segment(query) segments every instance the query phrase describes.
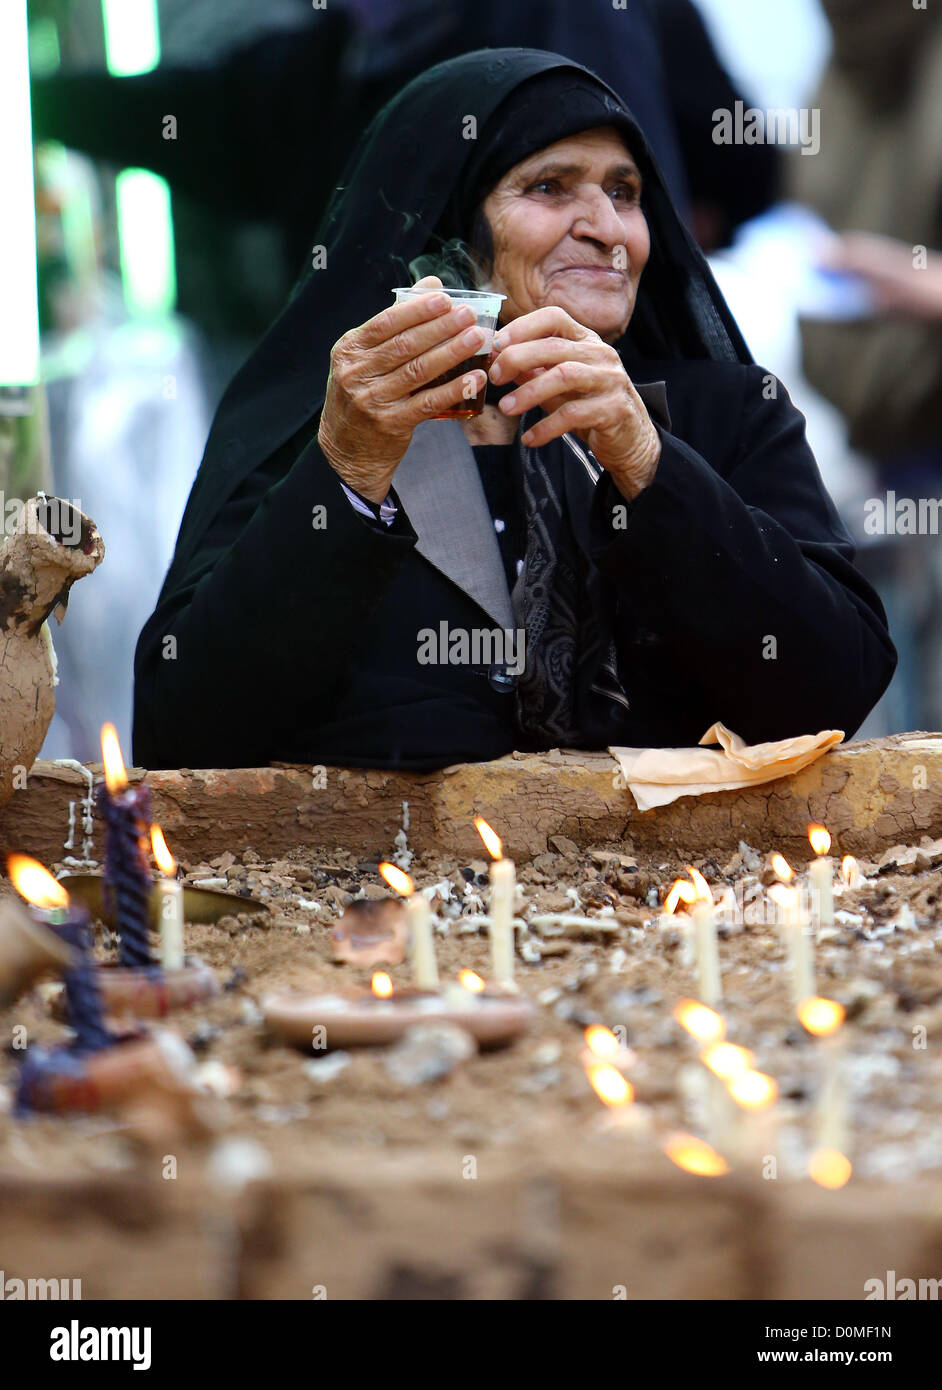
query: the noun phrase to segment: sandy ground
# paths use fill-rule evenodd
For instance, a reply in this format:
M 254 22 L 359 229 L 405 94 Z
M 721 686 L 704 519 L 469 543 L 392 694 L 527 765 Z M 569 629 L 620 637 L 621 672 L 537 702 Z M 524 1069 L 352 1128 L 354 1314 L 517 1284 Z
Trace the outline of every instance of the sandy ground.
M 378 1151 L 475 1152 L 561 1147 L 604 1133 L 612 1118 L 588 1084 L 582 1060 L 584 1026 L 598 1022 L 620 1032 L 633 1055 L 625 1070 L 637 1096 L 620 1136 L 633 1167 L 655 1157 L 673 1131 L 710 1134 L 704 1067 L 671 1013 L 677 1001 L 696 992 L 696 979 L 680 929 L 660 918 L 659 904 L 685 863 L 636 859 L 625 844 L 583 851 L 557 837 L 554 851 L 521 869 L 517 915 L 578 910 L 599 922 L 570 934 L 534 930 L 518 933 L 517 984 L 536 1007 L 532 1030 L 507 1049 L 474 1055 L 442 1079 L 409 1087 L 389 1077 L 384 1048 L 307 1055 L 268 1037 L 257 1003 L 270 989 L 288 986 L 330 992 L 368 985 L 371 969 L 333 961 L 330 931 L 355 895 L 387 896 L 375 867 L 334 848 L 265 864 L 253 852 L 184 866 L 189 882 L 214 878 L 268 901 L 270 918 L 233 917 L 215 925 L 187 927 L 187 948 L 217 970 L 225 991 L 215 1002 L 173 1015 L 167 1024 L 190 1044 L 198 1063 L 223 1063 L 234 1091 L 206 1110 L 207 1132 L 197 1134 L 168 1114 L 17 1119 L 10 1108 L 22 1051 L 8 1041 L 0 1063 L 0 1174 L 68 1175 L 133 1167 L 141 1152 L 175 1143 L 175 1152 L 208 1152 L 223 1136 L 249 1136 L 266 1150 L 277 1173 L 349 1153 L 352 1162 Z M 942 1172 L 942 1057 L 937 1040 L 942 1019 L 942 842 L 888 852 L 880 865 L 863 862 L 860 889 L 837 891 L 838 921 L 815 942 L 818 991 L 847 1005 L 844 1063 L 852 1128 L 848 1145 L 857 1176 L 896 1184 Z M 771 1117 L 755 1121 L 753 1151 L 774 1155 L 782 1176 L 800 1177 L 815 1142 L 823 1050 L 798 1024 L 788 998 L 788 975 L 778 931 L 748 911 L 745 922 L 722 928 L 719 947 L 728 1038 L 754 1051 L 755 1066 L 775 1078 L 781 1095 Z M 487 864 L 438 857 L 417 858 L 409 868 L 420 888 L 439 883 L 437 953 L 442 981 L 453 980 L 462 967 L 489 974 L 489 939 L 480 929 L 461 925 L 487 903 Z M 766 858 L 744 847 L 730 861 L 693 860 L 718 894 L 725 884 L 747 896 L 771 879 Z M 49 1017 L 42 987 L 0 1016 L 0 1037 L 12 1039 L 14 1025 L 25 1025 L 29 1043 L 63 1041 L 68 1032 Z M 395 985 L 410 983 L 409 964 L 388 967 Z M 108 933 L 99 927 L 100 955 L 113 953 Z

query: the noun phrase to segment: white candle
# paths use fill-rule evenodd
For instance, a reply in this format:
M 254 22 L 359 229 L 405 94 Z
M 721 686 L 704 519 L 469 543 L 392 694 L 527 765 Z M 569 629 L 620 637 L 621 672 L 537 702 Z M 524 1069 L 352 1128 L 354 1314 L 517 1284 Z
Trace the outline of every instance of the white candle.
M 846 1076 L 843 1061 L 845 1030 L 842 1026 L 846 1013 L 842 1005 L 828 998 L 810 997 L 804 1001 L 799 1010 L 799 1019 L 805 1029 L 818 1039 L 819 1056 L 818 1060 L 819 1082 L 816 1122 L 816 1146 L 818 1150 L 844 1151 L 847 1137 L 847 1115 Z
M 844 856 L 841 865 L 842 876 L 847 887 L 853 891 L 860 887 L 861 877 L 859 866 L 856 860 L 853 856 L 848 854 Z
M 159 920 L 161 944 L 161 959 L 164 970 L 181 969 L 184 964 L 183 884 L 173 879 L 163 879 L 158 882 L 157 887 L 159 898 Z
M 778 884 L 769 892 L 777 907 L 776 916 L 789 963 L 792 980 L 792 1001 L 797 1004 L 815 994 L 812 936 L 803 929 L 803 916 L 799 889 Z
M 411 958 L 415 988 L 422 990 L 437 990 L 439 983 L 430 902 L 421 894 L 416 892 L 408 899 L 407 910 L 411 947 Z
M 834 1035 L 821 1041 L 821 1078 L 817 1112 L 817 1131 L 816 1146 L 818 1150 L 846 1151 L 848 1139 L 848 1111 L 845 1068 L 843 1062 L 844 1042 L 840 1031 Z
M 815 927 L 831 927 L 834 921 L 833 886 L 833 865 L 827 853 L 831 845 L 831 835 L 824 826 L 811 825 L 808 832 L 811 845 L 818 857 L 809 865 L 809 878 L 812 890 L 812 920 Z
M 512 859 L 500 858 L 493 861 L 490 868 L 490 928 L 493 978 L 497 984 L 506 987 L 513 986 L 514 964 L 514 947 L 513 920 L 516 888 L 515 867 Z
M 721 995 L 721 981 L 718 957 L 715 913 L 713 904 L 702 900 L 695 903 L 692 910 L 699 986 L 699 997 L 702 1002 L 711 1006 L 719 1002 Z
M 810 926 L 803 912 L 800 892 L 795 888 L 794 893 L 795 908 L 793 925 L 795 958 L 794 997 L 796 1003 L 815 995 L 814 949 Z

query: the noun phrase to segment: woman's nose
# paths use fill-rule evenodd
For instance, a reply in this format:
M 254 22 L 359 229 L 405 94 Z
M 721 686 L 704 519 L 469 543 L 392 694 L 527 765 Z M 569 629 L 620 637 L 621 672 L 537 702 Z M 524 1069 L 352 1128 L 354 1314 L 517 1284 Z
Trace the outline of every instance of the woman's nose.
M 572 227 L 573 235 L 585 237 L 601 242 L 608 248 L 625 244 L 625 228 L 611 200 L 603 190 L 599 189 L 595 194 L 589 195 L 583 200 L 583 206 Z

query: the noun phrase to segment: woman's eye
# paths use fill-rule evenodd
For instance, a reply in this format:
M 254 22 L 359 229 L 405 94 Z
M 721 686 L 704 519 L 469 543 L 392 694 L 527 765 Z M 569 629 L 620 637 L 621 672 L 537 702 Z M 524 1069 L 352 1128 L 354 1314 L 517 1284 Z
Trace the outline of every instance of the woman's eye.
M 622 200 L 630 203 L 634 203 L 640 200 L 640 190 L 637 185 L 621 183 L 615 186 L 612 192 L 613 196 L 618 194 Z
M 557 180 L 553 179 L 544 179 L 536 182 L 529 186 L 526 192 L 541 191 L 555 192 L 559 190 L 559 184 Z

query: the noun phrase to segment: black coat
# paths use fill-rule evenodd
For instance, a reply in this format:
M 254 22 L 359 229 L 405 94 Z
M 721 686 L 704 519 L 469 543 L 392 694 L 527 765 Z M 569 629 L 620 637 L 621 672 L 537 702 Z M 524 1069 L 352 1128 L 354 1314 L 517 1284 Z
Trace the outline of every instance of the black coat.
M 602 701 L 578 742 L 582 747 L 691 745 L 718 719 L 751 743 L 838 727 L 851 736 L 887 686 L 897 662 L 879 599 L 853 566 L 853 547 L 824 488 L 805 438 L 803 419 L 780 384 L 760 368 L 727 362 L 649 362 L 641 380 L 665 379 L 671 422 L 653 484 L 627 504 L 604 472 L 596 487 L 573 455 L 566 477 L 567 500 L 577 538 L 600 574 L 601 618 L 615 639 L 628 711 Z M 167 591 L 141 634 L 136 659 L 134 762 L 146 766 L 251 766 L 273 761 L 428 768 L 501 756 L 522 745 L 513 723 L 514 701 L 491 686 L 486 669 L 418 663 L 419 630 L 493 628 L 493 619 L 416 549 L 417 536 L 403 504 L 390 529 L 356 514 L 313 437 L 299 455 L 297 435 L 239 485 L 205 534 L 183 580 Z M 320 506 L 326 507 L 326 526 L 314 527 Z

